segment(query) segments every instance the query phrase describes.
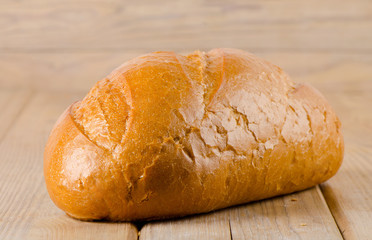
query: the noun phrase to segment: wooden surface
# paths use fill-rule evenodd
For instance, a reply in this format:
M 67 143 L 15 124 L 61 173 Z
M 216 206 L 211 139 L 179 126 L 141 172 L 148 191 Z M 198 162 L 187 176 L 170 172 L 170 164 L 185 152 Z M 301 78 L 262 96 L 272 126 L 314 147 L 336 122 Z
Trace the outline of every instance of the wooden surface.
M 295 239 L 299 238 L 308 239 L 342 239 L 341 235 L 318 187 L 302 192 L 272 199 L 244 205 L 223 210 L 210 214 L 205 214 L 198 216 L 177 220 L 151 223 L 147 224 L 142 228 L 140 239 L 231 239 L 258 239 L 262 238 L 275 239 Z
M 372 142 L 372 1 L 364 0 L 349 1 L 329 0 L 322 1 L 274 0 L 260 1 L 256 0 L 170 1 L 69 0 L 65 1 L 25 0 L 0 0 L 0 239 L 280 239 L 372 239 Z M 206 50 L 214 47 L 235 47 L 250 51 L 279 65 L 297 82 L 309 82 L 320 90 L 327 98 L 341 119 L 346 143 L 344 163 L 336 176 L 319 186 L 301 192 L 243 205 L 205 214 L 173 220 L 152 222 L 144 224 L 93 222 L 81 222 L 68 217 L 52 203 L 46 191 L 42 169 L 43 149 L 48 135 L 57 118 L 68 105 L 84 96 L 91 86 L 123 62 L 138 55 L 155 50 L 174 50 L 184 53 L 199 49 Z

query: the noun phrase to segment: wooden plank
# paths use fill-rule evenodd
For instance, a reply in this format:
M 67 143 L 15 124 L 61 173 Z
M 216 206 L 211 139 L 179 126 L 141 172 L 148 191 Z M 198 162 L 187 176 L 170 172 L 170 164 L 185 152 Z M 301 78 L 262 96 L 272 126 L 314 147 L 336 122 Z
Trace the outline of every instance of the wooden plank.
M 103 78 L 115 68 L 130 59 L 145 53 L 142 49 L 141 51 L 93 52 L 47 53 L 0 53 L 0 71 L 3 75 L 0 79 L 0 88 L 15 88 L 19 87 L 33 89 L 39 89 L 57 91 L 76 91 L 87 92 L 93 85 L 96 82 Z M 338 91 L 358 91 L 358 87 L 371 87 L 366 84 L 372 77 L 372 54 L 357 54 L 300 52 L 264 52 L 256 51 L 254 53 L 276 64 L 281 67 L 291 76 L 293 80 L 303 82 L 309 82 L 327 93 Z M 182 51 L 186 53 L 193 50 L 193 49 Z
M 140 240 L 165 240 L 169 239 L 176 240 L 185 240 L 208 239 L 212 240 L 217 239 L 230 239 L 230 230 L 228 222 L 228 215 L 226 214 L 226 210 L 212 213 L 199 215 L 177 219 L 165 221 L 151 222 L 144 225 L 140 232 Z
M 232 235 L 232 239 L 324 239 L 342 239 L 341 235 L 324 199 L 318 187 L 318 186 L 305 191 L 254 203 L 232 209 L 230 213 L 230 222 Z
M 93 223 L 83 222 L 69 218 L 52 203 L 47 193 L 43 177 L 43 150 L 48 134 L 57 118 L 68 105 L 80 98 L 82 94 L 48 93 L 37 93 L 31 100 L 8 133 L 0 144 L 1 159 L 0 178 L 0 239 L 137 239 L 137 229 L 130 223 Z
M 347 92 L 330 94 L 329 97 L 334 103 L 334 107 L 339 114 L 343 125 L 343 130 L 345 137 L 345 144 L 346 148 L 344 162 L 339 172 L 336 176 L 326 183 L 321 185 L 324 196 L 330 208 L 345 239 L 371 239 L 372 233 L 372 190 L 371 192 L 372 181 L 372 113 L 371 109 L 372 97 L 371 93 L 372 83 L 372 78 L 362 86 L 350 79 L 350 84 L 356 84 L 357 91 L 351 91 Z
M 140 240 L 153 239 L 249 239 L 342 239 L 341 235 L 333 218 L 326 204 L 318 187 L 315 187 L 305 191 L 271 199 L 248 204 L 211 213 L 183 219 L 150 223 L 144 226 L 140 233 Z
M 281 1 L 246 1 L 242 0 L 226 1 L 217 0 L 213 1 L 194 0 L 190 1 L 128 1 L 112 0 L 107 2 L 90 0 L 76 1 L 47 1 L 43 0 L 25 1 L 16 1 L 6 0 L 1 2 L 0 13 L 0 48 L 7 51 L 32 50 L 51 50 L 62 49 L 66 50 L 111 49 L 135 50 L 144 49 L 151 51 L 162 49 L 181 50 L 188 48 L 195 49 L 202 48 L 229 47 L 272 50 L 323 50 L 336 52 L 353 50 L 361 52 L 372 51 L 372 20 L 372 2 L 363 0 L 349 1 L 326 0 L 304 1 L 285 0 Z
M 0 89 L 0 107 L 1 111 L 0 118 L 0 142 L 6 134 L 17 117 L 22 111 L 27 101 L 31 96 L 31 92 L 27 90 L 4 89 Z

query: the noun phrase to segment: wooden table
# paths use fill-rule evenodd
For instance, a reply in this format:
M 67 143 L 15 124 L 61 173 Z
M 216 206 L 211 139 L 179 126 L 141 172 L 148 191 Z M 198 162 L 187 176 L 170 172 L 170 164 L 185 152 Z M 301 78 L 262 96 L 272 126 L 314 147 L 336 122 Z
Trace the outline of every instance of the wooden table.
M 306 1 L 291 0 L 273 1 L 245 1 L 241 0 L 227 1 L 126 1 L 68 0 L 64 1 L 50 0 L 15 1 L 1 0 L 0 5 L 0 234 L 1 239 L 223 239 L 372 239 L 372 2 L 363 0 L 349 1 L 324 0 Z M 135 225 L 131 223 L 81 222 L 68 217 L 51 202 L 46 190 L 42 172 L 43 150 L 48 135 L 56 119 L 68 105 L 84 96 L 91 86 L 124 61 L 143 53 L 156 50 L 172 50 L 184 53 L 197 49 L 207 50 L 215 47 L 234 47 L 250 51 L 279 65 L 298 82 L 309 82 L 320 90 L 327 97 L 342 121 L 346 147 L 344 162 L 337 175 L 325 183 L 305 191 L 239 206 L 206 214 L 174 220 L 153 222 Z

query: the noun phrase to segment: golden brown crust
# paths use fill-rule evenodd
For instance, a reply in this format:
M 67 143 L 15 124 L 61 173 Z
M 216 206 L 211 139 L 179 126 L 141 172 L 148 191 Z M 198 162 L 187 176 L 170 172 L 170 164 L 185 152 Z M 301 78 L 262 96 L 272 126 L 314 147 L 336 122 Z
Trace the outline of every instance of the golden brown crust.
M 336 173 L 343 159 L 343 141 L 338 118 L 324 98 L 318 91 L 306 84 L 295 85 L 280 68 L 243 51 L 231 49 L 215 49 L 207 53 L 197 52 L 184 56 L 169 52 L 156 52 L 136 58 L 119 67 L 105 79 L 97 83 L 83 100 L 70 106 L 57 123 L 48 141 L 45 152 L 44 171 L 49 194 L 56 205 L 73 217 L 83 219 L 134 220 L 166 218 L 204 212 L 300 190 L 313 186 L 328 179 Z

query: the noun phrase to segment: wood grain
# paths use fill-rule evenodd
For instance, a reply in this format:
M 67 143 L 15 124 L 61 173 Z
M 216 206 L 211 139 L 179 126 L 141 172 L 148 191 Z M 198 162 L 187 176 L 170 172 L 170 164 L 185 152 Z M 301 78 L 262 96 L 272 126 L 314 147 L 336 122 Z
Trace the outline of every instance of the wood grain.
M 342 239 L 341 235 L 324 199 L 318 187 L 318 186 L 311 189 L 297 193 L 262 201 L 233 209 L 230 213 L 230 222 L 232 233 L 232 239 Z
M 31 96 L 31 92 L 26 90 L 6 89 L 0 89 L 0 107 L 1 111 L 0 118 L 0 142 L 4 137 L 9 130 L 12 124 L 16 119 L 22 111 L 27 101 Z
M 217 211 L 217 212 L 178 219 L 166 221 L 161 221 L 149 223 L 142 228 L 140 232 L 140 240 L 164 240 L 169 239 L 180 240 L 209 239 L 213 240 L 222 239 L 230 239 L 230 230 L 228 222 L 228 215 L 226 214 L 227 210 Z
M 43 177 L 43 149 L 49 132 L 60 113 L 72 102 L 77 100 L 82 94 L 59 94 L 37 93 L 30 101 L 0 144 L 1 159 L 0 178 L 0 239 L 137 239 L 137 231 L 133 224 L 125 223 L 93 223 L 83 222 L 69 218 L 52 203 L 47 193 Z
M 303 50 L 343 52 L 356 51 L 363 53 L 372 51 L 372 2 L 363 0 L 347 1 L 328 0 L 302 1 L 289 0 L 275 1 L 263 1 L 255 0 L 247 2 L 243 0 L 225 1 L 218 0 L 212 1 L 193 0 L 189 1 L 174 1 L 166 0 L 160 1 L 121 1 L 117 0 L 103 1 L 89 0 L 71 1 L 47 1 L 43 0 L 17 1 L 6 0 L 1 2 L 0 13 L 0 49 L 13 52 L 26 51 L 50 51 L 67 50 L 82 51 L 91 49 L 118 50 L 144 50 L 148 51 L 161 50 L 208 49 L 218 47 L 228 47 L 271 50 Z
M 244 205 L 230 208 L 212 213 L 178 220 L 150 223 L 144 226 L 140 233 L 140 239 L 215 239 L 268 239 L 343 239 L 318 187 L 309 190 Z

